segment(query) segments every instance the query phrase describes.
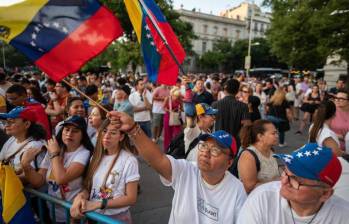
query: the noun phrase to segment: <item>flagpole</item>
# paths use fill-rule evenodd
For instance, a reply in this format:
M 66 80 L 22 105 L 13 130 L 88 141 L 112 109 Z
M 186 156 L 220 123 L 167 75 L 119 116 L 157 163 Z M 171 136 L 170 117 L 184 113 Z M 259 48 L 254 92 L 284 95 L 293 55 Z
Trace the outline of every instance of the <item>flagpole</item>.
M 150 12 L 148 8 L 144 2 L 143 0 L 138 0 L 142 6 L 145 10 L 150 19 L 150 20 L 152 24 L 153 25 L 160 36 L 163 42 L 170 53 L 170 54 L 176 63 L 183 75 L 185 75 L 186 74 L 182 66 L 175 55 L 175 54 L 169 45 L 165 36 L 162 32 L 160 28 L 155 20 L 153 16 Z
M 99 103 L 94 100 L 88 96 L 83 92 L 76 87 L 72 85 L 71 84 L 71 83 L 64 79 L 62 81 L 69 86 L 77 91 L 78 93 L 94 103 L 94 104 L 107 113 L 111 112 L 108 110 Z

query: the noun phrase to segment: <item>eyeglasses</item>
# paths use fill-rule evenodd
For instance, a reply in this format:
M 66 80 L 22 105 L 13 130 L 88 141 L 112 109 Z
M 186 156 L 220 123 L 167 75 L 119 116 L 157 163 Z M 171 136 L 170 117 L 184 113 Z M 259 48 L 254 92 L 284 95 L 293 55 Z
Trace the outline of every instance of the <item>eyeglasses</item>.
M 289 175 L 285 169 L 281 175 L 288 178 L 288 181 L 292 187 L 293 188 L 297 190 L 299 190 L 299 188 L 303 186 L 303 187 L 318 188 L 326 188 L 326 186 L 322 185 L 313 185 L 301 183 L 300 178 L 296 176 L 292 175 Z
M 334 97 L 332 98 L 336 101 L 348 101 L 349 99 L 340 97 Z
M 211 156 L 216 157 L 221 156 L 219 155 L 224 154 L 229 155 L 229 154 L 222 151 L 223 150 L 219 148 L 208 144 L 206 143 L 199 143 L 198 146 L 198 150 L 201 152 L 209 152 Z

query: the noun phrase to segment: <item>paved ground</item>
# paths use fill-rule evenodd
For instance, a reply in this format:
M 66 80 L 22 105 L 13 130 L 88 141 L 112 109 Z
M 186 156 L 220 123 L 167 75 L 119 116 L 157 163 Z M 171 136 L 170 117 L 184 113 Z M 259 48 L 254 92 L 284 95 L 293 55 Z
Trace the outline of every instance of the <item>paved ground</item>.
M 141 193 L 138 198 L 137 204 L 131 209 L 133 220 L 135 224 L 162 224 L 168 223 L 169 215 L 170 214 L 173 192 L 172 188 L 164 187 L 160 182 L 159 177 L 144 161 L 140 160 L 141 189 Z M 286 133 L 286 141 L 288 145 L 287 147 L 281 149 L 276 146 L 276 153 L 288 153 L 296 149 L 304 144 L 307 140 L 307 131 L 304 131 L 304 135 L 295 135 L 294 132 L 298 127 L 298 123 L 292 125 L 292 129 Z

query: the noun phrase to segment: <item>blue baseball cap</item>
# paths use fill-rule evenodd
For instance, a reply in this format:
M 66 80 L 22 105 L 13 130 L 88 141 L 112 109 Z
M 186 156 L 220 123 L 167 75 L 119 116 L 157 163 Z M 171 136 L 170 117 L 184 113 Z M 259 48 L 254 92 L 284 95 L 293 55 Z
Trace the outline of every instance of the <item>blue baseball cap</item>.
M 84 118 L 80 116 L 76 115 L 75 115 L 73 116 L 72 116 L 65 120 L 61 125 L 62 126 L 72 125 L 79 129 L 83 131 L 87 131 L 87 124 Z
M 195 109 L 196 107 L 196 114 L 199 115 L 205 114 L 206 115 L 216 115 L 218 112 L 218 110 L 213 108 L 207 104 L 205 103 L 198 103 L 200 104 L 196 104 Z
M 221 130 L 217 131 L 216 131 L 211 134 L 203 134 L 199 136 L 199 139 L 205 141 L 209 138 L 211 138 L 215 140 L 221 147 L 230 149 L 232 153 L 233 156 L 236 155 L 237 151 L 237 146 L 235 138 L 225 131 Z
M 34 109 L 29 106 L 25 107 L 21 106 L 17 107 L 16 107 L 13 109 L 8 113 L 0 113 L 0 119 L 12 119 L 21 118 L 25 120 L 28 120 L 32 122 L 36 122 L 37 121 L 37 117 Z
M 342 172 L 342 167 L 337 157 L 330 148 L 320 146 L 316 143 L 308 143 L 292 153 L 291 155 L 285 154 L 277 154 L 273 156 L 280 159 L 281 159 L 285 165 L 294 175 L 307 179 L 320 181 L 329 184 L 330 186 L 334 186 L 338 180 Z

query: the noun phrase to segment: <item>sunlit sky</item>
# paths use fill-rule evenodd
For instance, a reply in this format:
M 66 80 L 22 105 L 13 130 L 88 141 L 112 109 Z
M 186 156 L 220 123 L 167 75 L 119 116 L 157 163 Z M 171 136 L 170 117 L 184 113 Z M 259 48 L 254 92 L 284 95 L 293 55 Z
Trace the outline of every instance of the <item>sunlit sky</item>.
M 182 4 L 183 4 L 183 8 L 186 9 L 190 10 L 194 8 L 198 10 L 199 8 L 201 12 L 207 13 L 211 13 L 211 10 L 213 14 L 218 15 L 220 11 L 224 10 L 224 9 L 233 7 L 237 6 L 242 2 L 244 2 L 244 0 L 173 0 L 175 9 L 179 9 L 181 5 Z M 255 1 L 254 1 L 257 5 L 261 6 L 263 0 L 257 0 Z M 263 11 L 267 10 L 268 9 L 263 9 Z M 253 1 L 248 1 L 251 2 Z

